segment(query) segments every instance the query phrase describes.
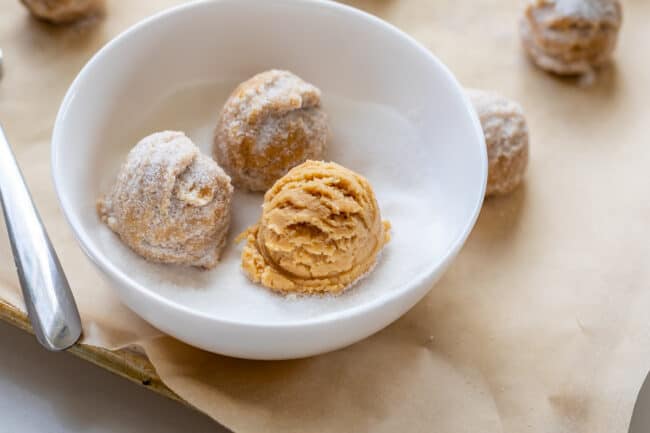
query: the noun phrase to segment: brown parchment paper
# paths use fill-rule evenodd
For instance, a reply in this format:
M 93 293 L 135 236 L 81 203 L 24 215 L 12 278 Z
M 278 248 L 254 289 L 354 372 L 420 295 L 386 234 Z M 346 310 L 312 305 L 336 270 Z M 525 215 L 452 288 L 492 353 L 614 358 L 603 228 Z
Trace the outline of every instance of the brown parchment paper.
M 167 385 L 184 399 L 237 432 L 626 432 L 636 396 L 650 363 L 650 110 L 649 1 L 624 1 L 624 23 L 614 65 L 602 72 L 592 87 L 579 86 L 574 80 L 554 78 L 532 67 L 520 51 L 516 29 L 520 3 L 516 0 L 361 0 L 347 2 L 385 18 L 414 36 L 440 57 L 466 86 L 494 89 L 521 102 L 527 112 L 532 141 L 530 166 L 525 184 L 512 195 L 487 201 L 467 245 L 442 281 L 406 316 L 380 333 L 346 349 L 310 359 L 282 362 L 243 361 L 210 354 L 163 336 L 123 307 L 76 245 L 58 207 L 49 174 L 49 139 L 58 105 L 77 71 L 104 42 L 137 20 L 180 1 L 165 0 L 111 1 L 105 20 L 83 26 L 56 28 L 31 20 L 16 0 L 0 0 L 0 47 L 5 51 L 5 76 L 0 85 L 0 115 L 37 204 L 71 282 L 81 310 L 86 342 L 108 348 L 139 342 Z M 23 307 L 4 230 L 0 235 L 0 298 Z

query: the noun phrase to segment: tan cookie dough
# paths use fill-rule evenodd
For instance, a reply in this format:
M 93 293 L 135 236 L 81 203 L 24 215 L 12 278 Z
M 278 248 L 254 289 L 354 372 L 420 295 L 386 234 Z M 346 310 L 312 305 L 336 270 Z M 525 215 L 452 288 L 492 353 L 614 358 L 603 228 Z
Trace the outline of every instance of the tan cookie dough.
M 260 283 L 276 292 L 317 294 L 341 292 L 369 273 L 376 264 L 378 254 L 389 240 L 389 223 L 382 220 L 373 190 L 366 179 L 346 168 L 334 163 L 308 161 L 291 170 L 288 174 L 277 181 L 265 195 L 262 214 L 260 222 L 241 235 L 246 237 L 246 243 L 242 255 L 242 266 L 244 271 L 253 282 Z
M 21 0 L 22 2 L 36 18 L 58 24 L 70 23 L 85 18 L 103 13 L 105 6 L 105 0 Z
M 230 207 L 233 188 L 227 175 L 212 159 L 201 153 L 196 145 L 181 132 L 165 131 L 150 135 L 139 142 L 131 151 L 122 167 L 110 192 L 98 201 L 97 209 L 101 220 L 120 236 L 121 240 L 137 253 L 150 261 L 189 265 L 210 269 L 216 265 L 225 243 L 230 221 Z
M 328 133 L 327 117 L 321 106 L 321 93 L 319 89 L 287 71 L 271 70 L 259 74 L 240 84 L 225 103 L 216 127 L 214 143 L 214 157 L 231 177 L 236 186 L 255 191 L 265 191 L 292 168 L 308 159 L 321 159 L 325 150 Z
M 499 195 L 506 194 L 514 190 L 521 182 L 527 167 L 529 150 L 529 134 L 523 110 L 519 104 L 496 93 L 472 89 L 467 89 L 467 93 L 478 114 L 484 132 L 488 157 L 488 175 L 486 195 Z
M 609 60 L 615 47 L 622 18 L 622 9 L 619 0 L 527 0 L 525 11 L 520 23 L 520 32 L 524 47 L 533 61 L 541 68 L 561 75 L 576 75 L 590 73 L 594 68 L 603 64 Z

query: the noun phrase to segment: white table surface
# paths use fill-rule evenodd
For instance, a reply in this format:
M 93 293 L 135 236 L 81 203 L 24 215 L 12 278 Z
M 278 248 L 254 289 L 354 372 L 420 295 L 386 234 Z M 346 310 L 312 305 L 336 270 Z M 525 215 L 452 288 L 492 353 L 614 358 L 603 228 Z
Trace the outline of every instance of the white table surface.
M 227 431 L 207 417 L 180 404 L 167 399 L 66 353 L 50 353 L 41 348 L 33 337 L 0 321 L 0 339 L 2 346 L 0 353 L 0 433 L 46 433 L 145 432 L 167 433 L 172 432 L 190 432 L 195 433 L 210 432 L 223 433 Z

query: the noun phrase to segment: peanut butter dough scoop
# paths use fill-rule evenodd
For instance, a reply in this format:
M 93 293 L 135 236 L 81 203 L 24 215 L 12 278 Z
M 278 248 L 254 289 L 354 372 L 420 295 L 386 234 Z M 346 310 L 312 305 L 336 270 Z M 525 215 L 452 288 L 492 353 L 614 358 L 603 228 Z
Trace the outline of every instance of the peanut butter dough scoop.
M 221 252 L 225 245 L 230 222 L 231 202 L 233 191 L 229 178 L 217 163 L 203 153 L 184 133 L 175 131 L 162 131 L 144 138 L 130 152 L 109 193 L 99 199 L 97 209 L 101 220 L 120 237 L 123 242 L 138 254 L 150 261 L 173 264 L 189 265 L 209 269 L 217 265 Z
M 350 170 L 334 163 L 308 161 L 290 170 L 284 177 L 279 179 L 265 195 L 262 216 L 259 222 L 241 235 L 247 239 L 242 255 L 242 266 L 244 271 L 253 282 L 260 283 L 274 291 L 284 293 L 340 293 L 370 272 L 376 264 L 378 254 L 389 240 L 389 222 L 382 222 L 374 192 L 366 179 Z

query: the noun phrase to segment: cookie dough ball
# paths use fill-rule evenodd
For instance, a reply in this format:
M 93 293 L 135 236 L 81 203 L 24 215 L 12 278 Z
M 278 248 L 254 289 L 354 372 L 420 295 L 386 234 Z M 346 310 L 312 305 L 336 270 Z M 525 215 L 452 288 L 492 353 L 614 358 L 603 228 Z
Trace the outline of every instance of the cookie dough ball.
M 139 142 L 130 152 L 110 192 L 98 201 L 98 212 L 101 219 L 134 251 L 148 260 L 163 263 L 190 265 L 210 269 L 216 265 L 225 243 L 230 221 L 230 206 L 233 189 L 229 178 L 216 162 L 200 152 L 196 145 L 181 132 L 165 131 L 150 135 Z
M 309 294 L 340 293 L 370 272 L 376 264 L 378 254 L 389 240 L 390 225 L 382 220 L 373 190 L 366 179 L 346 168 L 334 163 L 308 161 L 291 170 L 266 192 L 260 221 L 241 236 L 247 239 L 242 255 L 242 268 L 250 279 L 280 293 L 304 293 Z
M 105 5 L 105 0 L 21 0 L 22 2 L 36 18 L 58 24 L 70 23 L 91 16 L 100 14 L 104 11 Z
M 477 112 L 484 132 L 488 157 L 488 175 L 486 195 L 495 195 L 506 194 L 514 190 L 521 182 L 527 167 L 529 150 L 529 135 L 523 111 L 520 105 L 515 102 L 495 93 L 472 89 L 468 89 L 467 92 L 473 105 Z
M 308 159 L 321 159 L 325 149 L 328 132 L 327 117 L 321 106 L 321 93 L 319 89 L 287 71 L 271 70 L 259 74 L 240 84 L 230 96 L 222 110 L 215 133 L 214 154 L 215 158 L 231 177 L 236 186 L 255 191 L 265 191 L 292 168 Z
M 533 62 L 543 69 L 562 75 L 580 75 L 592 72 L 593 68 L 608 62 L 615 47 L 622 18 L 621 3 L 617 0 L 527 0 L 527 5 L 520 23 L 520 29 L 523 45 Z

